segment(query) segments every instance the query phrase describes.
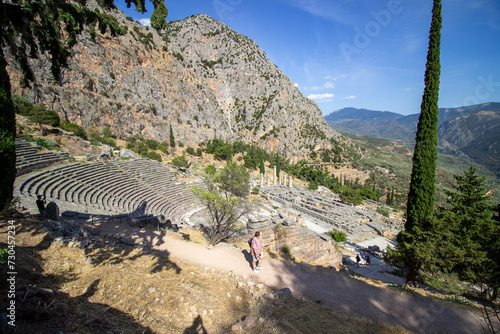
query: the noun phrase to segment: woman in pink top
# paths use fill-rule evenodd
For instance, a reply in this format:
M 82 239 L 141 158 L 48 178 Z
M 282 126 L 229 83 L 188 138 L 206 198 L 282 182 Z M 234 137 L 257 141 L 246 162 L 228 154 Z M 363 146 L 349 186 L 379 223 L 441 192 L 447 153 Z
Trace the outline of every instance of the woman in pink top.
M 255 274 L 259 272 L 257 271 L 262 269 L 261 265 L 263 258 L 262 248 L 261 247 L 260 232 L 256 231 L 254 239 L 253 237 L 251 243 L 252 264 L 252 268 Z

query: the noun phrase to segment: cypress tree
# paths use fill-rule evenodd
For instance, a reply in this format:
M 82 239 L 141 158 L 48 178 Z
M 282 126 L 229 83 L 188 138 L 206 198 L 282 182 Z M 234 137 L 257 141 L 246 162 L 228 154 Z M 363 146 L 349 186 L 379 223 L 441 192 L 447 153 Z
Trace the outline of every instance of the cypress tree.
M 264 161 L 262 155 L 260 157 L 260 174 L 265 174 L 265 168 Z
M 169 143 L 170 147 L 175 147 L 175 142 L 174 135 L 173 133 L 171 124 L 170 123 L 169 132 Z
M 280 163 L 280 159 L 278 154 L 277 152 L 276 161 L 276 177 L 279 178 L 280 174 L 281 167 Z
M 437 132 L 439 91 L 441 67 L 440 62 L 440 47 L 442 20 L 441 12 L 442 8 L 441 0 L 433 0 L 432 18 L 425 75 L 425 86 L 421 106 L 421 111 L 417 130 L 410 187 L 407 204 L 407 220 L 405 224 L 405 231 L 398 236 L 398 243 L 410 243 L 413 248 L 419 246 L 417 242 L 409 242 L 418 239 L 410 237 L 414 233 L 418 233 L 423 226 L 418 225 L 433 214 L 435 199 L 435 182 L 437 151 Z M 421 260 L 414 256 L 416 250 L 412 250 L 403 255 L 405 263 L 409 268 L 406 283 L 415 285 L 421 265 Z
M 233 162 L 232 161 L 233 154 L 232 150 L 232 147 L 233 146 L 225 144 L 227 145 L 227 163 Z

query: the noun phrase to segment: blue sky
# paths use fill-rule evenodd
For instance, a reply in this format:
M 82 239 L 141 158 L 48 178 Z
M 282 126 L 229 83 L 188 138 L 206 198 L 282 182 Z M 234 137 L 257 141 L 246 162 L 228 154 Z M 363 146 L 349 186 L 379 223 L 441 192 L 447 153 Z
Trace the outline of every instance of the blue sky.
M 346 107 L 353 107 L 396 112 L 405 115 L 419 112 L 422 94 L 432 7 L 432 0 L 223 0 L 194 0 L 168 1 L 164 2 L 169 10 L 167 21 L 180 20 L 194 14 L 207 14 L 224 23 L 234 30 L 256 41 L 270 59 L 297 85 L 304 95 L 316 101 L 324 114 Z M 443 23 L 441 47 L 441 58 L 442 70 L 439 107 L 455 107 L 493 101 L 500 102 L 500 0 L 443 0 Z M 153 11 L 150 2 L 144 15 L 135 12 L 135 8 L 126 9 L 125 0 L 116 0 L 115 4 L 127 14 L 137 20 L 147 21 Z

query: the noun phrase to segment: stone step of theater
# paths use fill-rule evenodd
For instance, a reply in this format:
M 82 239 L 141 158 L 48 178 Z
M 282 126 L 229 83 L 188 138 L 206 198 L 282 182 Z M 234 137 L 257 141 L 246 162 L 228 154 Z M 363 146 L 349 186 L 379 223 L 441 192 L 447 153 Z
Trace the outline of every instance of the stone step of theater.
M 273 218 L 250 216 L 248 219 L 247 226 L 249 233 L 241 238 L 246 241 L 253 236 L 257 230 L 261 232 L 262 244 L 263 248 L 274 253 L 282 251 L 283 246 L 287 245 L 290 249 L 291 256 L 294 256 L 296 261 L 303 262 L 313 265 L 326 266 L 337 266 L 341 264 L 342 260 L 342 255 L 337 252 L 334 241 L 330 239 L 324 240 L 319 235 L 289 218 L 285 220 L 278 218 Z

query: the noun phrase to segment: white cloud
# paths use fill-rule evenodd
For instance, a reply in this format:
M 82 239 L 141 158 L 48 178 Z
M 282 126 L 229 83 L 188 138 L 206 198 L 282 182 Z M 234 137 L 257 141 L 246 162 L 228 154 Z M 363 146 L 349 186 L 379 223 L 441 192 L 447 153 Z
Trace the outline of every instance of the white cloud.
M 299 88 L 299 83 L 294 83 L 294 86 L 297 88 Z
M 330 93 L 327 93 L 323 94 L 311 94 L 306 98 L 308 98 L 316 102 L 329 102 L 333 101 L 334 96 L 335 95 Z
M 335 81 L 346 77 L 346 75 L 342 75 L 334 77 L 329 75 L 327 76 L 326 76 L 322 79 L 327 80 Z
M 350 95 L 352 96 L 349 96 L 341 98 L 342 100 L 346 100 L 355 99 L 358 97 L 356 96 Z
M 322 86 L 316 86 L 308 87 L 304 87 L 304 90 L 319 90 L 330 89 L 334 89 L 335 87 L 334 83 L 332 82 L 327 82 Z
M 141 25 L 146 26 L 151 26 L 151 20 L 148 18 L 143 18 L 138 21 Z
M 350 10 L 349 12 L 349 6 L 345 6 L 352 0 L 286 0 L 289 4 L 298 8 L 312 15 L 326 19 L 334 22 L 348 25 L 352 23 L 355 16 Z

